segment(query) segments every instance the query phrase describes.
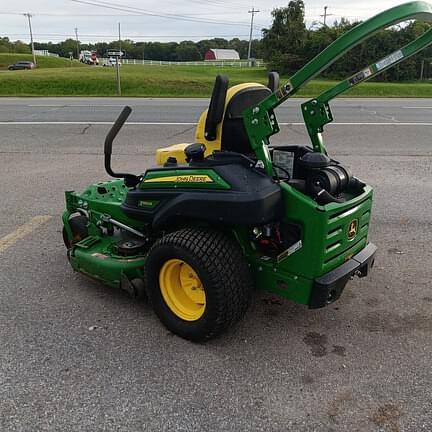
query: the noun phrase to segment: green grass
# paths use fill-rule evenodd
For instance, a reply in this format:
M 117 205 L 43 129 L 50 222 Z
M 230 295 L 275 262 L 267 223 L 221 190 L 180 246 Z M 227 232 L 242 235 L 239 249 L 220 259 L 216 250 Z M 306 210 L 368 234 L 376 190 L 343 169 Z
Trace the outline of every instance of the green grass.
M 71 64 L 70 60 L 68 59 L 56 57 L 36 56 L 37 66 L 42 69 L 49 68 L 58 68 L 71 67 Z M 4 54 L 0 53 L 0 70 L 5 69 L 9 66 L 19 61 L 33 61 L 33 56 L 30 54 Z M 85 66 L 76 60 L 75 59 L 72 64 L 75 67 Z
M 216 74 L 223 73 L 229 76 L 231 85 L 246 82 L 256 82 L 267 83 L 266 70 L 258 68 L 249 69 L 189 66 L 156 66 L 124 65 L 121 70 L 122 96 L 163 97 L 208 97 L 211 93 Z M 53 60 L 69 62 L 63 59 L 43 58 L 47 63 L 43 62 L 41 57 L 41 68 L 33 71 L 0 71 L 0 96 L 116 96 L 116 73 L 115 68 L 107 68 L 86 66 L 57 68 L 53 66 L 48 66 Z M 344 95 L 354 97 L 432 97 L 432 83 L 378 83 L 370 82 L 357 87 Z M 316 96 L 326 89 L 336 84 L 336 81 L 320 80 L 314 80 L 297 94 L 308 97 Z M 3 58 L 0 54 L 0 65 Z

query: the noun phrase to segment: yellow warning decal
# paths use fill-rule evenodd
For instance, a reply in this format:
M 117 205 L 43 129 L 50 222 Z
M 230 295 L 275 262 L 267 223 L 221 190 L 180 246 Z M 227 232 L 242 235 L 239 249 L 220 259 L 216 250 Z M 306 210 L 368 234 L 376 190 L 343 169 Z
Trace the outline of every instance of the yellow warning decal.
M 145 179 L 143 183 L 214 183 L 213 179 L 207 175 L 180 175 L 182 176 L 159 177 L 160 178 Z

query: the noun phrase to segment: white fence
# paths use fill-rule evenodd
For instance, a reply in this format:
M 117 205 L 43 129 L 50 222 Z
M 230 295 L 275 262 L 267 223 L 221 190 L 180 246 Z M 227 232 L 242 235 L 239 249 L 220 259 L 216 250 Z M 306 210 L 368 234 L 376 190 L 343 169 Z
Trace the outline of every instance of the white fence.
M 131 59 L 122 59 L 123 64 L 141 65 L 172 66 L 202 66 L 225 67 L 236 67 L 245 68 L 253 66 L 256 67 L 264 67 L 265 63 L 261 60 L 254 60 L 250 61 L 246 60 L 242 61 L 198 61 L 180 62 L 166 61 Z
M 59 57 L 59 54 L 50 53 L 48 50 L 34 50 L 35 55 L 40 56 L 57 57 Z

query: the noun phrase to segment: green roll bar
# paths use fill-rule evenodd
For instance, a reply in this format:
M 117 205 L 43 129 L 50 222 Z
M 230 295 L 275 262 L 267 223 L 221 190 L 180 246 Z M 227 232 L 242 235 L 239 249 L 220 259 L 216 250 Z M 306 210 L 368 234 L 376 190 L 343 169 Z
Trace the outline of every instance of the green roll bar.
M 432 4 L 420 1 L 402 4 L 387 10 L 358 25 L 340 37 L 292 76 L 288 82 L 259 104 L 246 110 L 243 115 L 246 128 L 251 145 L 257 156 L 264 164 L 265 169 L 269 176 L 273 174 L 272 164 L 268 148 L 269 138 L 280 131 L 274 109 L 296 93 L 309 81 L 328 67 L 344 54 L 379 31 L 393 25 L 412 19 L 432 22 Z M 326 153 L 322 138 L 323 127 L 334 120 L 328 102 L 333 98 L 345 91 L 383 72 L 422 50 L 432 43 L 432 28 L 413 41 L 379 61 L 370 65 L 326 91 L 317 97 L 302 104 L 302 112 L 307 130 L 311 139 L 314 151 Z

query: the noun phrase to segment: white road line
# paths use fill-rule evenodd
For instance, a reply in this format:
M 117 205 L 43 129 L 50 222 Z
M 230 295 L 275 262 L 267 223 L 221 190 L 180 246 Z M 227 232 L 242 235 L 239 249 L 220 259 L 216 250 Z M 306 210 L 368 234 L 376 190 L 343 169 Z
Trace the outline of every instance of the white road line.
M 53 217 L 49 215 L 42 215 L 40 216 L 36 216 L 31 219 L 26 223 L 17 228 L 16 230 L 0 239 L 0 254 L 1 254 L 11 247 L 17 243 L 17 241 L 27 236 L 33 232 L 37 227 L 49 221 Z
M 124 107 L 124 104 L 116 104 L 118 105 L 112 104 L 88 105 L 81 105 L 75 104 L 71 105 L 63 104 L 65 105 L 51 104 L 29 104 L 24 106 L 29 107 L 37 107 L 48 108 L 52 107 L 57 108 L 72 108 L 76 107 L 81 108 L 81 107 L 86 108 L 110 107 L 116 107 L 120 108 Z
M 0 125 L 16 125 L 20 126 L 41 125 L 112 125 L 114 122 L 102 121 L 67 121 L 69 122 L 61 121 L 24 121 L 20 122 L 12 121 L 1 121 Z M 336 123 L 331 123 L 327 126 L 432 126 L 432 122 L 399 122 L 395 123 L 385 122 L 334 122 Z M 193 126 L 197 124 L 196 122 L 128 122 L 124 125 L 137 126 Z M 305 124 L 302 122 L 283 122 L 278 124 L 281 126 L 301 126 Z
M 113 125 L 113 121 L 108 122 L 108 121 L 59 121 L 28 121 L 18 122 L 13 121 L 9 122 L 0 122 L 0 125 Z M 197 123 L 181 122 L 128 122 L 124 125 L 147 125 L 154 126 L 152 125 L 171 126 L 187 126 L 194 125 Z
M 432 109 L 432 106 L 427 106 L 419 107 L 411 106 L 413 107 L 409 106 L 401 107 L 404 109 Z

